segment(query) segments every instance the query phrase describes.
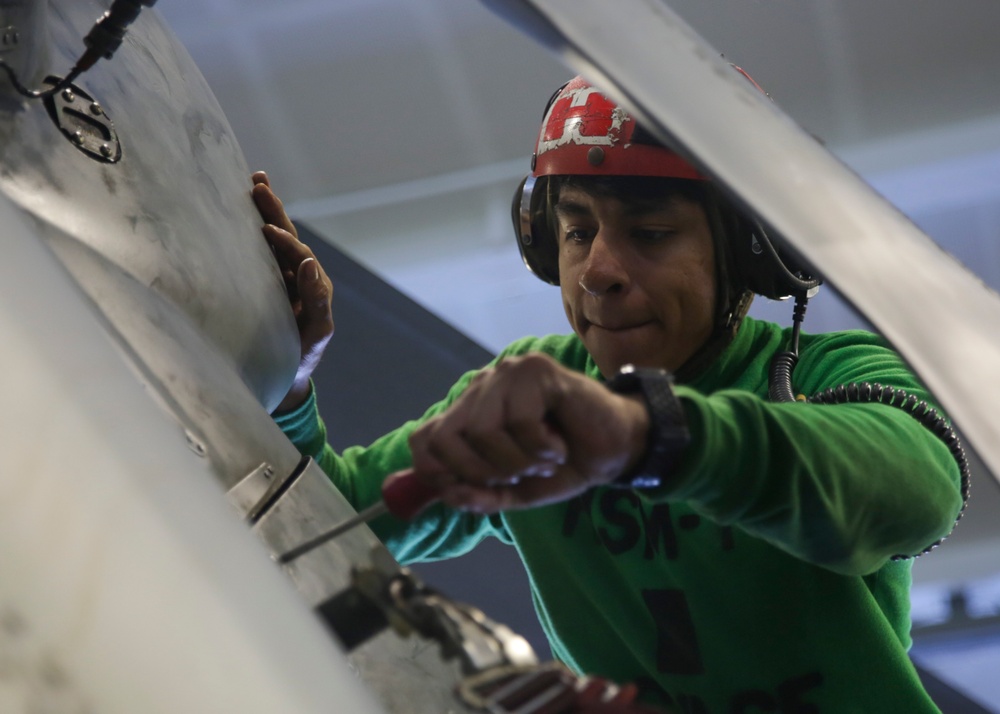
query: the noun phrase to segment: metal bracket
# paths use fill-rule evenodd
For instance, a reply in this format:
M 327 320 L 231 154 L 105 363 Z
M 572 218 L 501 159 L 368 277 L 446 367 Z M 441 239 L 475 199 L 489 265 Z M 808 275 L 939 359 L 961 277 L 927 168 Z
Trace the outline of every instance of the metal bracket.
M 245 520 L 253 525 L 277 499 L 306 469 L 312 460 L 305 456 L 294 471 L 281 477 L 277 475 L 274 468 L 271 464 L 264 462 L 233 486 L 226 492 L 226 497 L 229 502 Z

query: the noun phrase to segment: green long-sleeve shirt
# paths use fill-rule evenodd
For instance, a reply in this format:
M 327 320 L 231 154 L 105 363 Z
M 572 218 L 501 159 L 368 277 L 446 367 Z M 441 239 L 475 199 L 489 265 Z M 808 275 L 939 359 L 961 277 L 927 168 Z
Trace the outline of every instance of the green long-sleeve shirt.
M 706 373 L 678 388 L 693 438 L 678 471 L 654 492 L 600 488 L 561 504 L 485 517 L 433 508 L 409 525 L 384 516 L 372 526 L 401 562 L 440 559 L 466 552 L 490 534 L 517 548 L 529 575 L 536 610 L 556 656 L 578 671 L 639 683 L 647 700 L 667 704 L 679 712 L 756 713 L 936 712 L 908 660 L 910 560 L 890 561 L 892 555 L 916 553 L 949 532 L 961 507 L 958 469 L 945 444 L 907 413 L 883 404 L 821 405 L 767 401 L 767 374 L 771 356 L 788 345 L 788 330 L 747 318 L 735 340 Z M 312 401 L 277 421 L 303 453 L 314 456 L 345 496 L 359 509 L 377 500 L 384 475 L 410 465 L 407 437 L 420 423 L 453 403 L 473 376 L 467 373 L 422 419 L 408 423 L 370 445 L 333 453 Z M 854 331 L 802 337 L 795 389 L 808 395 L 842 383 L 869 381 L 897 387 L 926 398 L 925 389 L 877 336 Z M 575 335 L 518 340 L 498 357 L 543 351 L 567 366 L 599 379 L 597 368 Z

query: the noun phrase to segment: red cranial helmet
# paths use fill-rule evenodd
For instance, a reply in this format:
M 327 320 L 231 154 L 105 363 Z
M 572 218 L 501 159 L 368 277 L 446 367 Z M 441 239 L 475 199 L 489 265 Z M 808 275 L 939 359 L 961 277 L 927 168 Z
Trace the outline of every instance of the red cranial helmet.
M 625 109 L 606 97 L 581 77 L 576 77 L 555 93 L 547 108 L 533 157 L 532 176 L 571 175 L 616 176 L 651 176 L 701 180 L 705 179 L 692 165 L 648 135 Z
M 565 176 L 608 177 L 617 176 L 675 178 L 702 182 L 707 180 L 694 166 L 658 141 L 638 124 L 628 111 L 607 97 L 579 75 L 560 88 L 549 101 L 532 157 L 531 171 L 515 193 L 512 209 L 519 247 L 525 264 L 539 279 L 558 285 L 558 246 L 549 222 L 548 209 L 549 177 Z
M 752 292 L 780 299 L 819 281 L 803 282 L 785 264 L 759 224 L 746 218 L 698 169 L 643 128 L 626 109 L 607 97 L 580 75 L 558 89 L 548 103 L 532 158 L 531 173 L 523 180 L 513 198 L 512 216 L 522 258 L 529 269 L 539 278 L 553 285 L 559 285 L 558 248 L 549 210 L 558 184 L 562 177 L 645 177 L 694 182 L 702 187 L 703 202 L 716 250 L 719 328 L 730 328 L 739 322 L 748 307 Z M 741 68 L 733 67 L 760 89 Z

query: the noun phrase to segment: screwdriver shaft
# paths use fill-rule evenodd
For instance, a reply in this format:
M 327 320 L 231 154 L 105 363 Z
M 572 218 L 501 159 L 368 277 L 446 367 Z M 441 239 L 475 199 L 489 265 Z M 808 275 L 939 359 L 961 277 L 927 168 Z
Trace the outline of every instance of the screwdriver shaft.
M 286 564 L 306 553 L 361 524 L 369 521 L 389 511 L 384 500 L 380 500 L 371 506 L 361 511 L 354 516 L 324 532 L 300 544 L 280 555 L 276 559 L 279 564 Z

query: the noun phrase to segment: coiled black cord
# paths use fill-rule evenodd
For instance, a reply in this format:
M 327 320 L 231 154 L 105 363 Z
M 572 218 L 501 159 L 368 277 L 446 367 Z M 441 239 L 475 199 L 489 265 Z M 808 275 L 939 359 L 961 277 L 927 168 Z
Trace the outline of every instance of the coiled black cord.
M 777 402 L 804 401 L 815 404 L 880 403 L 901 409 L 912 416 L 944 442 L 959 466 L 962 507 L 956 519 L 956 526 L 963 516 L 969 500 L 971 481 L 969 463 L 960 439 L 955 430 L 938 411 L 916 396 L 908 393 L 904 390 L 876 383 L 852 383 L 827 389 L 806 399 L 803 395 L 796 396 L 793 391 L 791 377 L 798 360 L 799 334 L 808 298 L 803 293 L 795 296 L 792 345 L 790 350 L 777 353 L 772 359 L 769 372 L 768 394 L 771 400 Z M 945 535 L 914 556 L 902 555 L 892 556 L 891 560 L 903 560 L 922 555 L 934 549 L 946 539 Z
M 769 397 L 771 401 L 780 402 L 796 401 L 796 397 L 792 389 L 791 376 L 798 359 L 800 331 L 807 307 L 808 299 L 805 293 L 796 293 L 793 315 L 792 342 L 790 350 L 778 353 L 772 359 L 769 374 Z

